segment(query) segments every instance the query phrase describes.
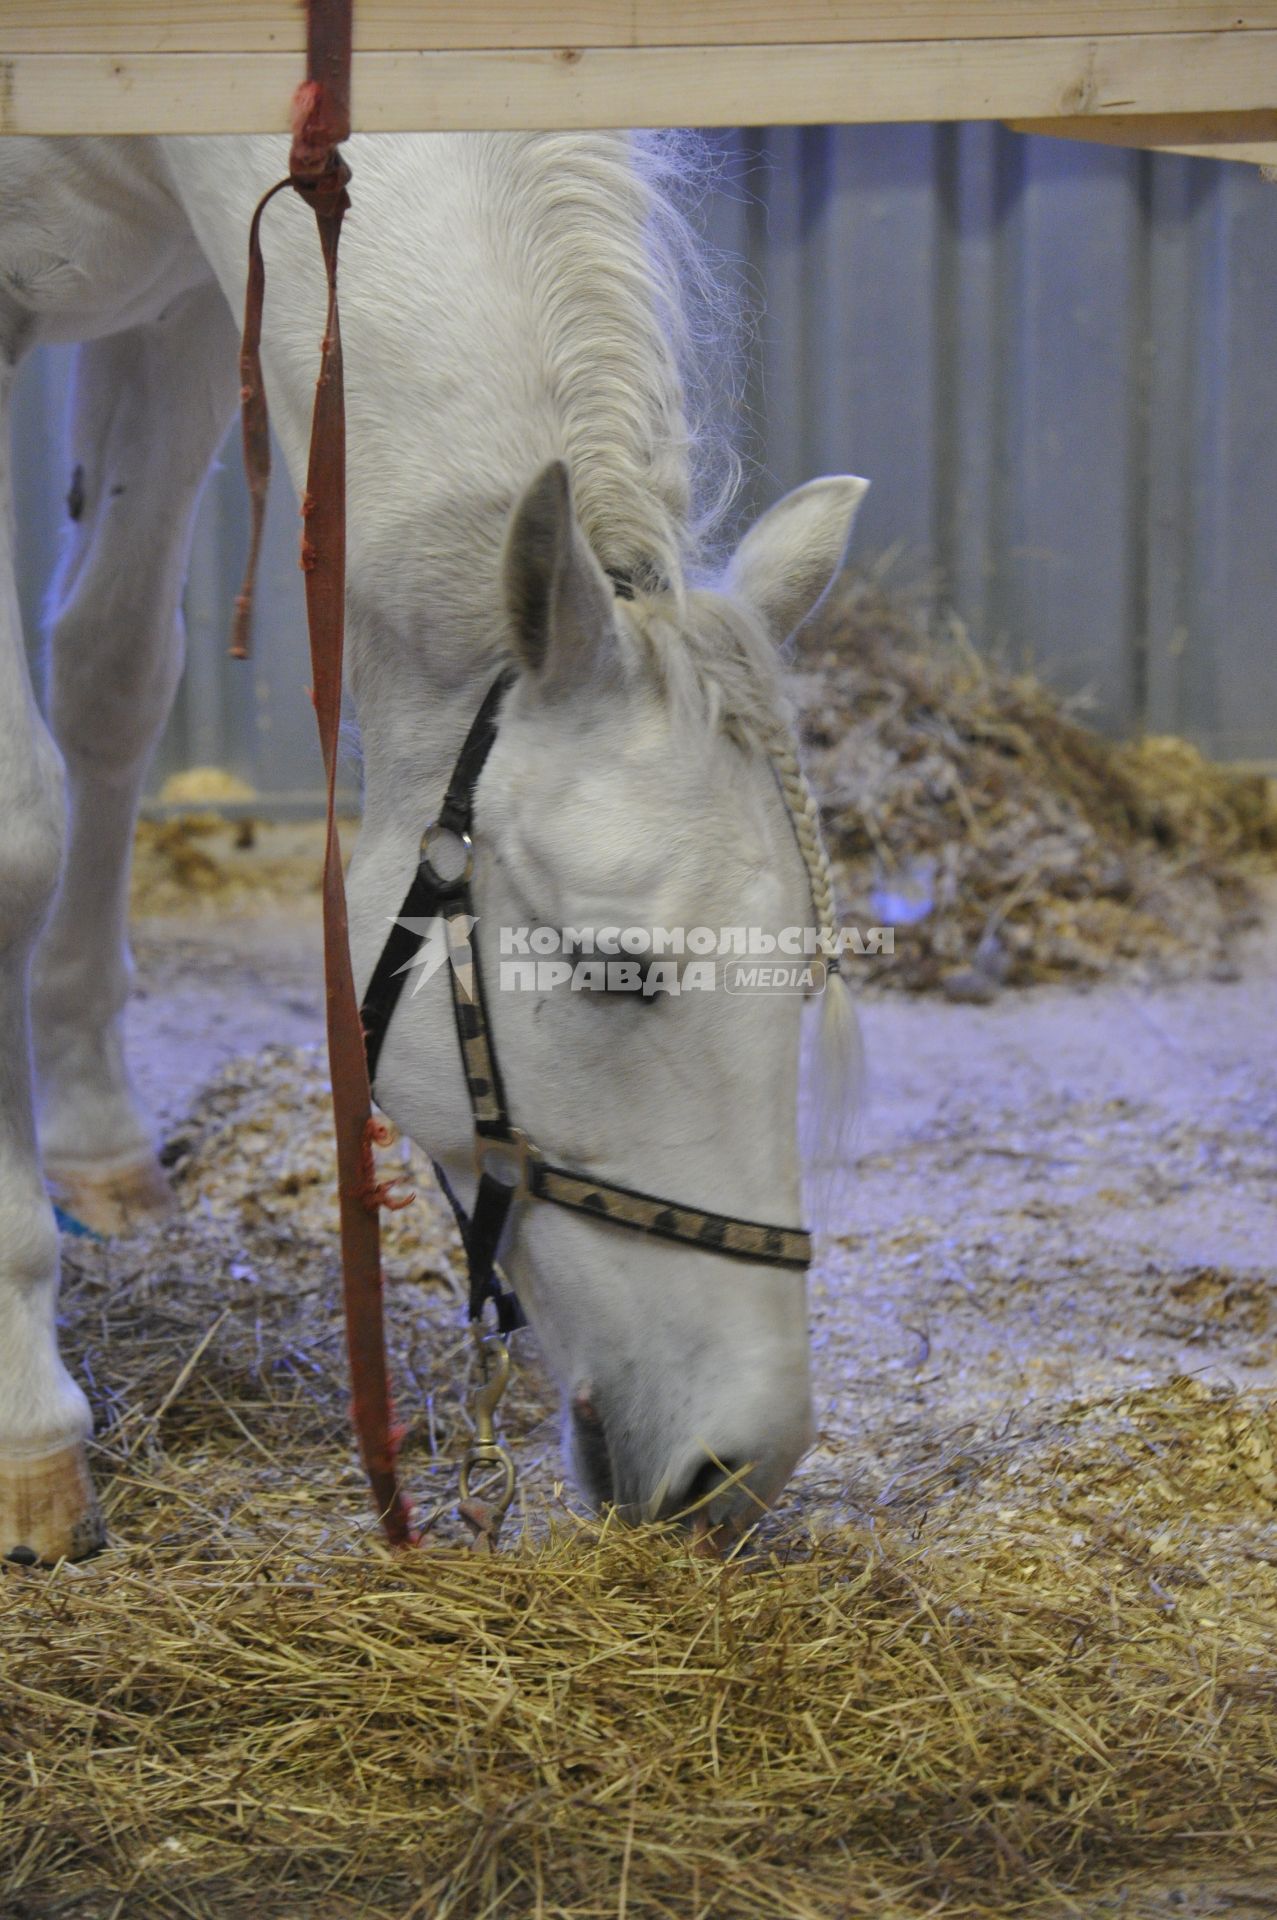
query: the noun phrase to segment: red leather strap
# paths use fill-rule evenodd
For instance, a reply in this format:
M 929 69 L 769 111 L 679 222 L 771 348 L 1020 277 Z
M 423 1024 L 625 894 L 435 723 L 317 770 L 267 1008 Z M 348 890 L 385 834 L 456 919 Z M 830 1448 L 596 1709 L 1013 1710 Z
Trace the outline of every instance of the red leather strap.
M 335 149 L 351 132 L 351 74 L 353 19 L 352 0 L 307 0 L 307 78 L 294 97 L 292 112 L 293 143 L 290 158 L 290 174 L 294 181 L 316 177 L 328 171 Z
M 379 1214 L 386 1193 L 373 1164 L 373 1146 L 386 1138 L 385 1125 L 373 1117 L 362 1029 L 352 974 L 340 847 L 335 820 L 335 789 L 342 690 L 346 538 L 345 412 L 337 285 L 338 248 L 350 174 L 335 147 L 350 131 L 351 0 L 308 0 L 308 78 L 295 96 L 290 177 L 266 194 L 253 216 L 241 364 L 244 449 L 252 506 L 252 532 L 247 574 L 236 605 L 232 652 L 246 653 L 269 470 L 269 429 L 259 356 L 265 279 L 259 232 L 262 212 L 273 195 L 290 183 L 314 208 L 326 271 L 327 311 L 312 423 L 300 559 L 304 572 L 315 707 L 327 788 L 323 908 L 327 1027 L 337 1152 L 345 1315 L 352 1390 L 352 1416 L 377 1511 L 392 1546 L 413 1543 L 412 1512 L 398 1484 L 395 1462 L 398 1436 L 393 1422 L 385 1348 Z
M 271 466 L 269 425 L 260 358 L 260 345 L 265 286 L 265 272 L 260 240 L 260 223 L 267 204 L 291 183 L 288 179 L 279 182 L 262 197 L 253 214 L 249 238 L 249 265 L 240 356 L 241 392 L 241 422 L 244 466 L 250 497 L 250 543 L 244 578 L 234 604 L 230 650 L 232 657 L 246 659 L 251 648 L 252 615 Z

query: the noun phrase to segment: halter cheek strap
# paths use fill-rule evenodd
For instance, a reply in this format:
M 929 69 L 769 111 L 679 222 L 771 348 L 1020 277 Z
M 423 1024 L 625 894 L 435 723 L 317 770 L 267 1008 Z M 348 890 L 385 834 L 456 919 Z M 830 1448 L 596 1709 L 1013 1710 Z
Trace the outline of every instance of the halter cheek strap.
M 470 1269 L 469 1315 L 477 1321 L 489 1299 L 494 1303 L 502 1333 L 524 1323 L 517 1299 L 503 1284 L 496 1261 L 514 1200 L 532 1197 L 627 1230 L 759 1264 L 802 1272 L 811 1262 L 811 1239 L 802 1228 L 780 1227 L 694 1208 L 552 1163 L 510 1118 L 486 1009 L 473 906 L 471 832 L 475 787 L 496 735 L 500 705 L 516 674 L 510 668 L 495 680 L 474 719 L 457 760 L 438 818 L 423 834 L 417 869 L 371 977 L 361 1009 L 370 1084 L 374 1084 L 381 1052 L 403 985 L 431 922 L 441 919 L 447 940 L 453 1011 L 474 1129 L 477 1188 L 473 1211 L 467 1213 L 437 1162 L 434 1170 L 456 1217 Z M 464 857 L 455 877 L 439 875 L 430 854 L 445 833 L 455 837 Z
M 489 1046 L 474 948 L 466 937 L 473 915 L 470 885 L 473 792 L 493 742 L 499 705 L 514 677 L 512 669 L 500 676 L 489 690 L 465 738 L 436 821 L 423 833 L 417 869 L 374 969 L 361 1008 L 370 1086 L 374 1084 L 385 1035 L 429 923 L 442 918 L 448 943 L 454 1014 L 478 1147 L 486 1136 L 503 1141 L 512 1135 L 496 1062 Z M 474 1210 L 468 1214 L 438 1161 L 432 1163 L 437 1180 L 455 1216 L 466 1255 L 469 1278 L 469 1319 L 477 1322 L 488 1300 L 494 1303 L 500 1333 L 507 1334 L 526 1322 L 514 1292 L 502 1285 L 496 1262 L 512 1205 L 520 1189 L 480 1161 Z M 465 854 L 463 869 L 452 879 L 440 876 L 430 861 L 430 850 L 444 832 L 455 836 Z

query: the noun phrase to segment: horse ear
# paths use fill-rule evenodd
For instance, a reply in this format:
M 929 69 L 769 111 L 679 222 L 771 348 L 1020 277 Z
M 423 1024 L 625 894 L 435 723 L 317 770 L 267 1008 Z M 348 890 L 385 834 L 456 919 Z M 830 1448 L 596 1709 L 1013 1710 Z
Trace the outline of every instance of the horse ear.
M 513 512 L 505 543 L 503 570 L 505 599 L 517 656 L 546 694 L 568 694 L 594 678 L 614 647 L 613 594 L 609 581 L 583 534 L 573 507 L 569 469 L 558 459 L 537 474 Z
M 813 480 L 784 496 L 754 524 L 742 541 L 728 567 L 723 585 L 762 615 L 778 642 L 784 640 L 812 611 L 841 567 L 857 510 L 870 484 L 856 476 L 829 476 Z

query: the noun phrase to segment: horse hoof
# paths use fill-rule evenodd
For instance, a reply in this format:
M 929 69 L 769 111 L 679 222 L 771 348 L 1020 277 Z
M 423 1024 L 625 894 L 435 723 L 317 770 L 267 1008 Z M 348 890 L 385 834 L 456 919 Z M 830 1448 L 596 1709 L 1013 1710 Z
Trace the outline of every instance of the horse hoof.
M 53 1203 L 73 1219 L 106 1238 L 124 1235 L 149 1220 L 173 1211 L 173 1196 L 165 1173 L 156 1156 L 150 1155 L 117 1164 L 45 1162 L 45 1179 Z
M 94 1554 L 105 1544 L 105 1529 L 97 1504 L 83 1445 L 79 1443 L 34 1459 L 0 1459 L 0 1558 L 27 1565 L 51 1565 L 61 1559 L 79 1560 Z

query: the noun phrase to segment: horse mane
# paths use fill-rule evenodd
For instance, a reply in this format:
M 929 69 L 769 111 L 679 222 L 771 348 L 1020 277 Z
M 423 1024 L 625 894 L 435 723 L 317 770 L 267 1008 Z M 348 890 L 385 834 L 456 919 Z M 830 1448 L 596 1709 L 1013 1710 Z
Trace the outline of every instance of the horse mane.
M 483 135 L 488 190 L 505 222 L 504 242 L 520 260 L 521 283 L 554 412 L 553 430 L 572 473 L 577 510 L 589 543 L 604 566 L 633 575 L 640 586 L 661 586 L 678 599 L 739 485 L 739 462 L 720 420 L 739 382 L 732 281 L 695 233 L 690 216 L 711 174 L 703 143 L 686 133 Z
M 798 768 L 779 652 L 760 615 L 737 598 L 701 585 L 705 552 L 738 487 L 740 460 L 714 417 L 739 390 L 738 324 L 728 317 L 735 284 L 695 236 L 685 208 L 709 180 L 703 148 L 685 135 L 522 135 L 515 166 L 505 145 L 495 167 L 508 215 L 508 242 L 519 249 L 539 347 L 555 411 L 554 428 L 572 475 L 577 514 L 595 555 L 608 570 L 629 576 L 636 590 L 621 624 L 676 724 L 719 732 L 772 761 L 809 874 L 814 912 L 824 926 L 837 924 L 833 872 L 820 835 L 819 809 Z M 835 974 L 814 1004 L 804 1008 L 798 1141 L 806 1217 L 817 1233 L 845 1231 L 853 1212 L 848 1168 L 862 1081 L 859 1030 L 846 979 Z

